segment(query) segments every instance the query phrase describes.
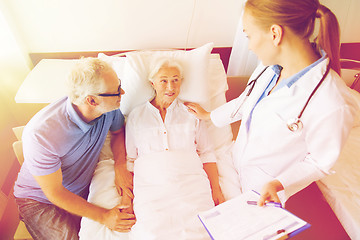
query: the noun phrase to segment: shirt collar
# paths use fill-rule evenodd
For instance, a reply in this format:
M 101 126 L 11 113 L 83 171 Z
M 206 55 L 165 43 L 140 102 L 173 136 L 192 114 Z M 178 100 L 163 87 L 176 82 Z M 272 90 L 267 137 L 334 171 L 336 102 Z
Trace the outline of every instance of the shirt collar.
M 280 75 L 282 68 L 283 70 L 282 66 L 278 65 L 274 65 L 273 64 L 272 69 L 276 75 Z
M 174 109 L 178 102 L 178 100 L 176 97 L 172 103 L 171 103 L 167 109 L 167 111 L 172 111 Z M 155 107 L 152 105 L 150 101 L 147 101 L 147 105 L 154 111 L 158 112 L 159 110 Z
M 89 124 L 83 121 L 75 110 L 72 103 L 69 98 L 67 98 L 66 107 L 67 113 L 70 120 L 80 128 L 83 132 L 87 132 L 92 126 L 92 124 Z

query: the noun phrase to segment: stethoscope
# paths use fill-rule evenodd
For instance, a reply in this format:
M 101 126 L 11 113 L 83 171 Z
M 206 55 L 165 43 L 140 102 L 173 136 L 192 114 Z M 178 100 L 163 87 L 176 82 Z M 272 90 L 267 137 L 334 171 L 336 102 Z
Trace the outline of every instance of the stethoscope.
M 299 114 L 296 118 L 292 118 L 287 121 L 287 126 L 290 131 L 295 132 L 300 130 L 303 128 L 303 124 L 301 120 L 301 117 L 309 102 L 315 93 L 326 77 L 329 72 L 330 68 L 330 63 L 328 63 L 326 70 L 321 79 L 309 96 L 304 106 Z M 232 118 L 237 115 L 238 112 L 241 108 L 244 103 L 251 93 L 255 86 L 256 82 L 266 70 L 267 70 L 268 66 L 266 66 L 255 79 L 251 80 L 247 85 L 246 88 L 250 87 L 248 91 L 245 96 L 244 100 L 242 101 L 241 102 L 240 106 L 236 108 L 236 110 L 232 113 L 230 117 Z

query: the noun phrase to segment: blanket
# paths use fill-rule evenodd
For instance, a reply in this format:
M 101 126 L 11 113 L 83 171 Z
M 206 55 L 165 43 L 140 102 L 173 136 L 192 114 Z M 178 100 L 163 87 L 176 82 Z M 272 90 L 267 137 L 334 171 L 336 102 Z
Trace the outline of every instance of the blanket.
M 98 162 L 90 187 L 89 192 L 88 201 L 94 204 L 105 208 L 110 209 L 114 207 L 120 203 L 121 199 L 117 191 L 114 180 L 115 178 L 114 163 L 114 159 L 106 159 Z M 81 221 L 81 227 L 79 233 L 79 238 L 85 240 L 128 240 L 129 238 L 129 233 L 122 233 L 110 230 L 110 229 L 96 221 L 83 217 Z
M 134 171 L 134 211 L 137 219 L 136 223 L 132 229 L 131 233 L 132 239 L 210 239 L 197 216 L 199 212 L 212 208 L 214 204 L 212 200 L 211 193 L 210 184 L 201 162 L 196 152 L 176 151 L 165 151 L 142 156 L 135 160 Z
M 118 240 L 140 239 L 210 239 L 205 229 L 201 224 L 197 216 L 199 212 L 209 209 L 214 206 L 211 195 L 210 184 L 201 162 L 196 152 L 167 151 L 147 155 L 136 159 L 134 167 L 135 174 L 134 177 L 134 210 L 137 218 L 137 222 L 130 233 L 120 233 L 109 229 L 105 226 L 97 222 L 87 218 L 82 218 L 81 227 L 79 234 L 80 239 L 88 240 L 95 239 Z M 111 158 L 99 161 L 94 174 L 90 187 L 90 193 L 87 201 L 109 209 L 114 207 L 121 202 L 121 198 L 116 189 L 114 181 L 115 176 L 114 167 L 114 162 Z

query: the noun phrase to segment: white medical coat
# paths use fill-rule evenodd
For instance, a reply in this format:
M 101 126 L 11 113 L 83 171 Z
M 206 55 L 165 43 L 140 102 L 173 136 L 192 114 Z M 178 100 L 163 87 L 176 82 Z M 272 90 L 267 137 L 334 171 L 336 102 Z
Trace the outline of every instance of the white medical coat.
M 268 68 L 258 79 L 253 90 L 248 98 L 244 102 L 244 97 L 249 87 L 237 98 L 211 112 L 211 119 L 216 126 L 223 126 L 242 119 L 238 135 L 232 150 L 233 159 L 239 175 L 242 191 L 252 190 L 261 191 L 264 184 L 274 179 L 278 179 L 284 187 L 284 191 L 279 192 L 279 196 L 282 201 L 304 188 L 312 182 L 321 178 L 330 172 L 339 155 L 343 145 L 353 125 L 354 119 L 359 110 L 357 105 L 344 81 L 331 69 L 329 73 L 308 104 L 301 118 L 303 129 L 297 132 L 291 132 L 287 126 L 287 121 L 298 116 L 305 104 L 311 93 L 322 77 L 326 70 L 329 59 L 325 59 L 310 70 L 290 87 L 285 86 L 262 99 L 253 110 L 250 127 L 248 131 L 245 124 L 254 106 L 274 75 L 272 68 Z M 255 78 L 265 67 L 260 65 L 254 72 L 249 81 Z M 231 118 L 231 114 L 241 105 L 240 109 L 236 115 Z

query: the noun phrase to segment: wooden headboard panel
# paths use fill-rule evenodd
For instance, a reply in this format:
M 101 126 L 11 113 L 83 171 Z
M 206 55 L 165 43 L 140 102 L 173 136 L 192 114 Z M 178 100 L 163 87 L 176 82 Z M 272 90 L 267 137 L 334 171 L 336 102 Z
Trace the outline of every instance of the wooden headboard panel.
M 64 52 L 42 53 L 30 53 L 29 55 L 32 62 L 34 66 L 42 59 L 77 59 L 83 56 L 86 57 L 95 57 L 101 52 L 111 56 L 117 54 L 127 52 L 129 52 L 125 50 L 121 51 L 100 51 L 78 52 Z M 352 59 L 360 61 L 360 43 L 342 43 L 340 51 L 341 58 Z M 232 47 L 217 47 L 213 49 L 212 53 L 219 53 L 226 71 L 228 66 L 230 56 Z M 348 65 L 342 67 L 351 68 L 353 66 L 346 66 Z M 343 64 L 348 64 L 347 62 Z
M 97 57 L 98 53 L 103 53 L 107 55 L 113 55 L 121 53 L 128 52 L 128 51 L 123 50 L 125 51 L 101 51 L 79 52 L 64 52 L 42 53 L 30 53 L 29 55 L 32 62 L 35 67 L 40 60 L 45 59 L 77 59 L 81 57 Z M 212 53 L 216 53 L 220 54 L 220 57 L 223 63 L 226 72 L 228 65 L 229 59 L 232 47 L 219 47 L 214 49 L 213 48 Z M 192 49 L 187 49 L 190 50 Z

